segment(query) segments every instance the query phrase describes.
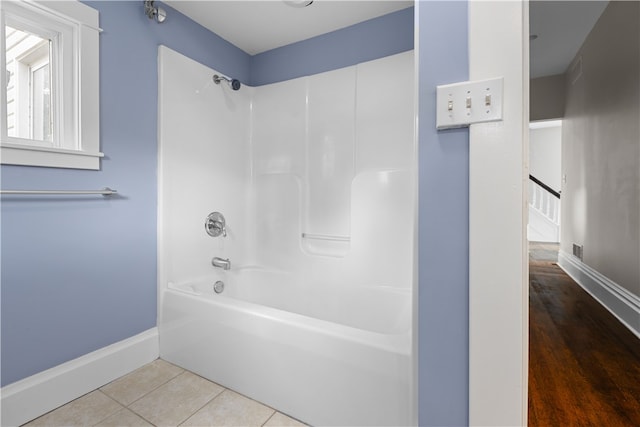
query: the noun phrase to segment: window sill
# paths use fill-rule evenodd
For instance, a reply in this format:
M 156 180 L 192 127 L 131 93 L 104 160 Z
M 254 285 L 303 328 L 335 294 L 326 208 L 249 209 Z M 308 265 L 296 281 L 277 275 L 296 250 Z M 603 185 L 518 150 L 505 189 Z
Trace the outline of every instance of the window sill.
M 65 168 L 95 170 L 100 170 L 100 158 L 104 157 L 104 154 L 100 152 L 91 152 L 63 149 L 32 146 L 10 143 L 0 143 L 0 163 L 2 164 L 36 166 L 59 168 Z

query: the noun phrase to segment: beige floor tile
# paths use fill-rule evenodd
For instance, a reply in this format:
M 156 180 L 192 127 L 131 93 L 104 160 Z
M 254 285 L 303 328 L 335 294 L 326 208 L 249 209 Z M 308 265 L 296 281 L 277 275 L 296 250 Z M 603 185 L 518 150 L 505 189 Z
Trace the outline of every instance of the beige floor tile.
M 274 410 L 255 401 L 229 390 L 226 390 L 218 396 L 186 421 L 182 426 L 195 426 L 199 427 L 208 426 L 225 426 L 229 427 L 234 426 L 260 426 L 265 423 L 274 412 Z
M 305 427 L 307 425 L 297 420 L 278 412 L 276 412 L 264 425 L 264 427 Z
M 133 403 L 129 408 L 147 420 L 156 425 L 167 426 L 176 426 L 185 420 L 217 395 L 223 391 L 223 387 L 191 373 L 185 371 L 165 384 Z
M 160 359 L 158 359 L 102 387 L 100 390 L 123 405 L 127 406 L 170 380 L 183 372 L 183 369 Z
M 42 416 L 27 424 L 28 427 L 45 426 L 92 426 L 102 421 L 123 408 L 122 406 L 101 392 L 96 390 L 50 412 Z
M 125 408 L 123 409 L 107 418 L 107 419 L 96 425 L 95 427 L 153 427 L 153 425 L 149 423 L 142 418 L 136 414 Z

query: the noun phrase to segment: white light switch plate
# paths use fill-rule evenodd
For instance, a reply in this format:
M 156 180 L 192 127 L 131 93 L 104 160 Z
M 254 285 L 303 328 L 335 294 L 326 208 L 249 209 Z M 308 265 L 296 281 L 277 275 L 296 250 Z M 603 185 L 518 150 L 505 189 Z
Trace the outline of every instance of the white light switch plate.
M 498 78 L 479 81 L 464 82 L 446 85 L 437 86 L 437 129 L 443 129 L 463 127 L 476 123 L 498 121 L 502 120 L 503 78 Z

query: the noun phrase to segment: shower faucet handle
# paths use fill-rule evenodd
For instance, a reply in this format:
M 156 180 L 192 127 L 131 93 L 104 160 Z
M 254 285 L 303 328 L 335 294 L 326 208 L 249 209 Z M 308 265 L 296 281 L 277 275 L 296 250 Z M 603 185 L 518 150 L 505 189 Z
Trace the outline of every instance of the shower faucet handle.
M 227 236 L 226 227 L 226 222 L 224 217 L 221 213 L 217 212 L 213 212 L 206 217 L 205 224 L 205 230 L 207 234 L 213 237 L 217 237 L 221 235 L 225 238 Z
M 209 223 L 210 228 L 208 228 L 208 233 L 214 237 L 218 237 L 221 233 L 223 237 L 227 237 L 227 234 L 225 225 L 220 222 L 216 221 L 213 222 Z

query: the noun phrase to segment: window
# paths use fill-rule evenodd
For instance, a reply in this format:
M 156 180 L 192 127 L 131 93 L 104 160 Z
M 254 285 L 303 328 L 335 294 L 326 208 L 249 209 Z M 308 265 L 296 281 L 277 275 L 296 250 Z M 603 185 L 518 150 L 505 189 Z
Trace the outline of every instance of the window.
M 0 146 L 0 163 L 11 164 L 89 169 L 99 169 L 102 155 L 99 150 L 99 45 L 98 12 L 88 6 L 77 1 L 53 2 L 40 2 L 16 0 L 0 1 L 0 78 L 3 88 L 0 92 L 0 122 L 2 126 Z
M 52 92 L 50 65 L 52 40 L 7 26 L 6 27 L 6 48 L 7 128 L 8 136 L 39 141 L 53 142 L 53 117 L 51 113 L 51 104 Z

